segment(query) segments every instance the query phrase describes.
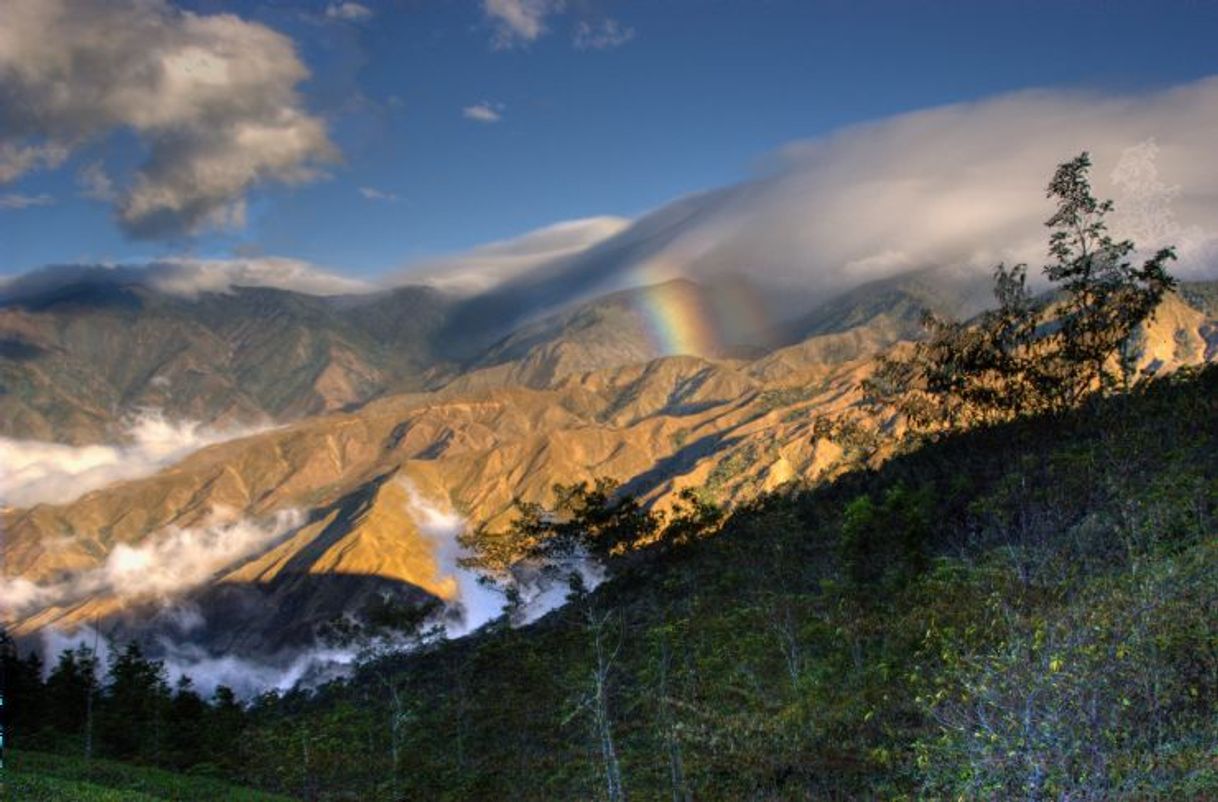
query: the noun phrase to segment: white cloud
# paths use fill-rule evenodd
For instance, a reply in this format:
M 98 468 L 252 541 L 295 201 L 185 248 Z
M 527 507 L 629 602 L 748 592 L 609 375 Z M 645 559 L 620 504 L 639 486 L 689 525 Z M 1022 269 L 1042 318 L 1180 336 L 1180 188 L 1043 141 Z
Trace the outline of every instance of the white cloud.
M 492 23 L 494 30 L 491 45 L 497 49 L 507 49 L 528 44 L 536 40 L 547 32 L 546 18 L 563 10 L 565 6 L 564 0 L 483 0 L 483 10 Z
M 538 270 L 502 291 L 500 305 L 512 309 L 528 298 L 550 297 L 560 304 L 594 293 L 684 276 L 698 280 L 739 273 L 768 288 L 772 315 L 804 311 L 809 303 L 873 280 L 925 267 L 954 268 L 976 276 L 987 275 L 998 261 L 1030 263 L 1034 275 L 1047 259 L 1045 222 L 1053 208 L 1044 188 L 1057 164 L 1090 150 L 1096 195 L 1115 199 L 1117 210 L 1111 218 L 1112 233 L 1138 235 L 1144 248 L 1157 247 L 1165 237 L 1180 246 L 1181 260 L 1172 270 L 1183 277 L 1215 276 L 1218 235 L 1218 160 L 1213 158 L 1213 134 L 1218 128 L 1218 77 L 1170 89 L 1126 95 L 1062 91 L 1025 91 L 976 102 L 933 108 L 846 128 L 821 139 L 792 144 L 772 159 L 765 174 L 745 183 L 681 199 L 636 220 L 629 229 L 574 256 Z
M 325 17 L 332 19 L 338 19 L 353 22 L 365 21 L 373 16 L 373 11 L 365 5 L 355 2 L 335 2 L 329 4 L 325 11 Z
M 0 506 L 25 507 L 40 503 L 66 503 L 87 493 L 116 482 L 148 476 L 206 446 L 248 435 L 259 430 L 250 428 L 219 430 L 193 422 L 166 420 L 160 412 L 146 409 L 129 424 L 127 444 L 74 446 L 41 441 L 0 438 Z
M 330 273 L 307 262 L 283 257 L 261 257 L 249 259 L 220 259 L 212 260 L 179 258 L 167 259 L 148 268 L 148 284 L 159 291 L 191 298 L 201 292 L 225 293 L 236 287 L 272 287 L 315 295 L 332 295 L 365 292 L 372 288 L 368 283 Z
M 375 288 L 366 282 L 333 274 L 304 261 L 279 257 L 216 259 L 198 259 L 175 257 L 148 264 L 121 265 L 70 265 L 54 266 L 0 281 L 0 302 L 17 302 L 71 284 L 83 281 L 94 283 L 137 284 L 180 297 L 193 298 L 202 293 L 227 293 L 236 287 L 269 287 L 322 296 L 368 292 Z
M 602 216 L 557 223 L 511 239 L 486 244 L 461 253 L 413 265 L 403 275 L 403 280 L 422 281 L 437 287 L 467 293 L 480 291 L 509 280 L 556 260 L 573 256 L 622 231 L 630 224 L 625 218 Z
M 220 685 L 228 687 L 241 699 L 250 699 L 268 690 L 288 691 L 299 682 L 306 687 L 315 687 L 324 682 L 349 673 L 357 659 L 356 649 L 313 648 L 277 654 L 242 657 L 231 654 L 214 655 L 195 644 L 161 636 L 145 646 L 148 656 L 163 663 L 169 685 L 174 687 L 181 676 L 190 676 L 196 691 L 209 698 Z M 96 651 L 102 666 L 108 666 L 115 645 L 91 627 L 83 626 L 70 631 L 46 627 L 40 632 L 41 652 L 46 674 L 52 669 L 60 653 L 82 647 Z
M 460 559 L 469 556 L 461 551 L 457 538 L 467 528 L 467 521 L 449 508 L 435 504 L 424 497 L 410 480 L 402 479 L 408 495 L 408 512 L 423 535 L 431 540 L 442 578 L 453 578 L 459 591 L 453 618 L 445 623 L 447 637 L 463 637 L 503 614 L 507 598 L 501 591 L 487 586 L 478 573 L 460 566 Z M 518 592 L 521 604 L 514 617 L 513 625 L 523 625 L 536 620 L 566 603 L 570 588 L 568 578 L 572 572 L 579 572 L 587 589 L 593 589 L 605 579 L 605 571 L 595 560 L 582 554 L 576 554 L 551 567 L 558 570 L 539 570 L 538 566 L 520 565 L 513 567 L 508 576 L 494 578 L 512 585 Z
M 408 495 L 408 512 L 423 536 L 431 540 L 441 579 L 452 578 L 457 588 L 458 598 L 452 611 L 454 619 L 446 622 L 446 630 L 449 637 L 457 637 L 472 632 L 502 614 L 505 602 L 504 596 L 480 582 L 476 572 L 460 567 L 458 560 L 465 555 L 461 553 L 457 539 L 468 525 L 463 517 L 449 509 L 445 509 L 427 500 L 410 480 L 402 479 L 403 485 Z
M 359 187 L 359 194 L 365 199 L 374 201 L 391 202 L 396 202 L 400 199 L 398 195 L 371 187 Z
M 115 203 L 119 222 L 130 235 L 141 237 L 177 236 L 210 227 L 242 224 L 245 193 L 262 182 L 302 183 L 319 177 L 319 165 L 336 157 L 323 121 L 307 112 L 295 88 L 309 75 L 291 40 L 268 27 L 228 14 L 202 15 L 177 9 L 164 0 L 7 0 L 0 32 L 0 108 L 0 183 L 29 172 L 59 166 L 79 145 L 118 130 L 132 130 L 148 148 L 148 158 L 126 184 Z
M 576 49 L 583 50 L 602 50 L 611 49 L 622 45 L 633 39 L 635 35 L 634 28 L 621 25 L 616 19 L 606 18 L 595 24 L 585 21 L 581 21 L 576 25 L 573 44 Z
M 27 195 L 16 193 L 0 194 L 0 209 L 11 210 L 18 210 L 33 207 L 51 205 L 55 200 L 50 194 Z
M 302 524 L 305 517 L 297 510 L 281 510 L 268 521 L 231 520 L 187 528 L 169 527 L 136 544 L 117 543 L 99 565 L 48 583 L 38 584 L 20 577 L 0 578 L 0 607 L 9 616 L 20 617 L 45 607 L 69 604 L 87 597 L 110 596 L 124 601 L 169 600 L 208 581 L 224 569 L 264 549 Z
M 70 152 L 68 147 L 51 141 L 40 145 L 20 145 L 5 140 L 0 126 L 0 183 L 6 183 L 19 177 L 32 170 L 43 168 L 55 168 L 62 164 L 67 158 Z M 0 109 L 0 125 L 3 121 L 3 109 Z M 4 64 L 1 55 L 0 65 Z
M 465 118 L 479 122 L 489 124 L 498 122 L 502 119 L 502 115 L 505 105 L 501 103 L 495 103 L 484 101 L 477 104 L 462 108 L 462 114 Z
M 113 182 L 101 161 L 95 161 L 81 168 L 77 174 L 77 182 L 83 197 L 108 203 L 113 202 L 118 198 Z

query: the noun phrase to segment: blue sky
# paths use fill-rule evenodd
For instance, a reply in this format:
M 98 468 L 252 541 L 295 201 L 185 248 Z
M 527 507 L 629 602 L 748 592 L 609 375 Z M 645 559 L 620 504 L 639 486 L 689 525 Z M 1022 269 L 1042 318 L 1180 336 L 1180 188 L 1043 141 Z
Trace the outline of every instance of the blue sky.
M 678 196 L 740 180 L 786 142 L 815 138 L 849 124 L 1030 87 L 1069 87 L 1128 92 L 1185 82 L 1218 72 L 1218 2 L 817 2 L 806 0 L 568 0 L 555 10 L 541 0 L 501 0 L 503 4 L 531 3 L 544 32 L 513 32 L 479 0 L 363 1 L 361 9 L 328 3 L 195 1 L 178 5 L 205 16 L 226 12 L 289 36 L 312 76 L 297 85 L 302 108 L 325 124 L 340 160 L 325 160 L 324 175 L 293 183 L 257 179 L 241 193 L 248 205 L 242 222 L 224 227 L 205 226 L 196 234 L 135 232 L 116 223 L 113 203 L 81 196 L 81 168 L 99 164 L 117 186 L 128 180 L 146 157 L 148 138 L 121 123 L 94 126 L 61 163 L 30 170 L 0 186 L 0 197 L 18 198 L 0 209 L 0 273 L 15 273 L 51 263 L 148 259 L 172 255 L 215 257 L 264 254 L 306 260 L 349 275 L 368 276 L 562 220 L 597 215 L 635 216 Z

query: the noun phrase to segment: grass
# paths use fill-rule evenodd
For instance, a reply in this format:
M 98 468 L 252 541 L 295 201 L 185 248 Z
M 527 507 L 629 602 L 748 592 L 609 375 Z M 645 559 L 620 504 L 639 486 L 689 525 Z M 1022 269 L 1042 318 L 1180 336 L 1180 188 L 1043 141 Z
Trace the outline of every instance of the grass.
M 3 800 L 27 800 L 34 802 L 147 802 L 170 800 L 177 802 L 211 802 L 218 799 L 227 802 L 286 802 L 292 798 L 241 787 L 210 777 L 174 773 L 160 769 L 104 760 L 87 760 L 35 752 L 10 752 L 7 756 L 7 768 L 3 778 Z

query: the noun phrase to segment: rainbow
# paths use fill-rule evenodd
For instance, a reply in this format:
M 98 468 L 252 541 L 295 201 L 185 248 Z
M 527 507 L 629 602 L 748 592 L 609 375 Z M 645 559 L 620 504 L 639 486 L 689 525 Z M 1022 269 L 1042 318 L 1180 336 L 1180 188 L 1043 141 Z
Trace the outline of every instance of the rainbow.
M 769 318 L 755 291 L 742 280 L 717 280 L 709 287 L 685 279 L 678 265 L 667 259 L 657 259 L 637 270 L 636 277 L 643 285 L 636 307 L 642 314 L 649 338 L 657 352 L 663 355 L 687 355 L 710 357 L 721 355 L 728 346 L 741 344 L 764 332 Z
M 671 281 L 663 284 L 652 285 L 644 289 L 639 304 L 652 345 L 662 355 L 680 355 L 711 356 L 719 351 L 721 344 L 715 323 L 697 286 L 682 281 Z

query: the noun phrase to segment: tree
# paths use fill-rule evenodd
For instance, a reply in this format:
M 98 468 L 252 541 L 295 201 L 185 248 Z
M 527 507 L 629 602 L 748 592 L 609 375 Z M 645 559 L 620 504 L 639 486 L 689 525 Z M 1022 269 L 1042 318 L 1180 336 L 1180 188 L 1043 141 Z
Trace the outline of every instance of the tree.
M 46 699 L 48 723 L 59 732 L 82 736 L 86 757 L 91 756 L 90 734 L 93 702 L 98 690 L 97 668 L 98 664 L 95 651 L 82 645 L 73 650 L 63 650 L 48 678 L 46 686 Z
M 44 685 L 42 679 L 42 662 L 37 653 L 32 651 L 24 658 L 20 657 L 16 643 L 0 628 L 0 721 L 3 725 L 1 747 L 19 743 L 47 724 L 47 717 Z
M 600 613 L 589 603 L 584 610 L 585 627 L 592 640 L 594 662 L 586 689 L 579 699 L 575 711 L 568 717 L 568 721 L 582 713 L 587 713 L 591 718 L 593 733 L 599 746 L 608 802 L 625 802 L 626 798 L 621 767 L 613 732 L 614 723 L 610 705 L 612 678 L 617 660 L 624 641 L 624 629 L 620 614 L 609 612 Z M 617 634 L 615 639 L 610 632 L 610 623 L 616 623 Z
M 927 544 L 930 538 L 933 498 L 928 490 L 911 491 L 899 483 L 886 490 L 879 505 L 867 494 L 860 495 L 846 505 L 843 514 L 839 554 L 846 576 L 857 586 L 867 585 L 886 578 L 900 580 L 921 572 L 925 568 L 927 557 Z
M 1091 163 L 1086 153 L 1059 166 L 1048 186 L 1048 197 L 1056 199 L 1057 209 L 1045 224 L 1050 228 L 1049 253 L 1054 260 L 1042 271 L 1059 297 L 1037 301 L 1027 289 L 1027 265 L 998 266 L 994 273 L 997 307 L 964 324 L 926 314 L 924 321 L 928 336 L 906 357 L 885 357 L 864 387 L 870 406 L 894 406 L 917 432 L 999 423 L 1026 415 L 1071 408 L 1093 392 L 1107 392 L 1128 384 L 1132 373 L 1132 336 L 1139 325 L 1150 319 L 1164 295 L 1177 284 L 1165 267 L 1175 256 L 1173 247 L 1162 248 L 1138 267 L 1130 260 L 1137 247 L 1131 240 L 1116 241 L 1108 234 L 1105 216 L 1114 209 L 1112 202 L 1094 198 L 1087 176 Z
M 209 708 L 207 719 L 208 723 L 205 741 L 208 760 L 230 770 L 236 767 L 242 735 L 246 726 L 246 713 L 233 690 L 227 686 L 221 685 L 216 687 Z
M 506 531 L 494 533 L 481 528 L 458 537 L 460 544 L 473 555 L 460 561 L 463 566 L 494 574 L 504 574 L 517 564 L 532 563 L 552 572 L 566 568 L 572 559 L 588 556 L 604 559 L 617 557 L 654 539 L 662 522 L 662 516 L 644 508 L 633 496 L 620 493 L 619 483 L 607 478 L 599 478 L 593 483 L 583 482 L 553 485 L 554 505 L 548 509 L 537 503 L 515 500 L 517 515 Z
M 207 705 L 200 695 L 195 691 L 193 683 L 189 676 L 183 675 L 178 680 L 168 711 L 168 730 L 166 741 L 169 762 L 179 768 L 186 768 L 204 761 L 204 730 L 207 711 Z
M 162 662 L 147 659 L 136 641 L 130 641 L 120 655 L 113 658 L 109 673 L 109 679 L 101 720 L 101 741 L 107 752 L 119 758 L 147 757 L 159 762 L 163 743 L 165 713 L 171 699 Z
M 1060 326 L 1058 356 L 1073 368 L 1064 372 L 1069 380 L 1061 389 L 1066 404 L 1074 404 L 1093 389 L 1108 390 L 1120 379 L 1128 379 L 1128 359 L 1117 359 L 1118 377 L 1109 366 L 1110 357 L 1128 346 L 1130 335 L 1139 324 L 1151 316 L 1165 293 L 1176 286 L 1165 265 L 1176 258 L 1174 247 L 1164 247 L 1136 268 L 1129 259 L 1137 248 L 1131 239 L 1116 241 L 1108 234 L 1105 216 L 1115 208 L 1111 200 L 1098 201 L 1093 195 L 1087 176 L 1091 163 L 1087 152 L 1059 166 L 1048 188 L 1049 197 L 1057 198 L 1057 211 L 1045 224 L 1052 229 L 1049 252 L 1057 261 L 1045 267 L 1045 275 L 1066 294 L 1056 313 Z

